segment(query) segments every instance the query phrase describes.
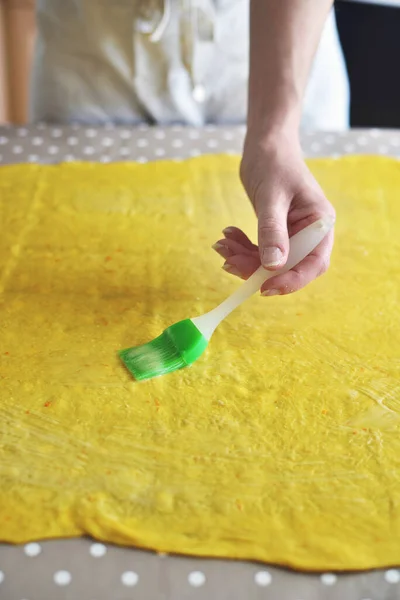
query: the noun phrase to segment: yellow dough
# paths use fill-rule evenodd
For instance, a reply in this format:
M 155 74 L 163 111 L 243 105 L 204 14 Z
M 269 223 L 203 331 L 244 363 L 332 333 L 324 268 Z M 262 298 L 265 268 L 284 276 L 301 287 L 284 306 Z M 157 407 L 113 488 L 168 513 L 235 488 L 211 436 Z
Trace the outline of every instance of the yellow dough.
M 88 533 L 101 540 L 176 553 L 254 559 L 306 569 L 363 569 L 400 563 L 400 442 L 398 422 L 400 407 L 400 282 L 400 166 L 396 160 L 368 157 L 310 161 L 310 166 L 337 210 L 336 243 L 330 272 L 294 296 L 268 299 L 256 297 L 236 311 L 216 332 L 207 352 L 193 367 L 147 382 L 135 383 L 116 357 L 117 350 L 151 340 L 170 324 L 212 308 L 240 283 L 220 269 L 222 260 L 209 248 L 226 225 L 238 225 L 254 237 L 257 224 L 237 178 L 238 158 L 217 156 L 184 161 L 147 164 L 26 166 L 3 167 L 0 172 L 0 540 L 14 542 Z

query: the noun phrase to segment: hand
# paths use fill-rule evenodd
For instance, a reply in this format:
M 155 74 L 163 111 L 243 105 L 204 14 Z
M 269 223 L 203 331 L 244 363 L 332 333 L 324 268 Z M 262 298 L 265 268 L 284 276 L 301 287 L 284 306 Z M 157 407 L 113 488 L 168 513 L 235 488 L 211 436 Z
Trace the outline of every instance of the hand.
M 287 259 L 289 247 L 289 237 L 320 218 L 327 215 L 335 216 L 335 211 L 303 160 L 300 145 L 296 140 L 283 138 L 273 143 L 262 143 L 247 135 L 240 171 L 242 183 L 252 203 L 258 218 L 258 246 L 252 243 L 242 231 L 235 227 L 228 227 L 223 232 L 225 237 L 217 242 L 213 247 L 225 260 L 223 268 L 231 274 L 247 279 L 262 264 L 266 269 L 276 270 L 284 266 Z M 333 232 L 330 232 L 325 239 L 308 257 L 287 273 L 273 277 L 264 283 L 261 289 L 262 295 L 268 296 L 291 293 L 300 289 L 325 272 L 328 268 L 333 244 Z

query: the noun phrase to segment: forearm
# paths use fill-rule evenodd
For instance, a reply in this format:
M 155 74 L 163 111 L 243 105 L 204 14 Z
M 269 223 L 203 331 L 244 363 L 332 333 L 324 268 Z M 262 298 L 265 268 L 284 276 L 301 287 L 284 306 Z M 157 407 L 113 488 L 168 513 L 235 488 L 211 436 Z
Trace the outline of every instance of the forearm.
M 297 131 L 300 123 L 303 97 L 310 69 L 327 15 L 334 0 L 251 0 L 250 9 L 250 64 L 249 87 L 248 130 L 266 138 L 285 131 L 292 132 Z

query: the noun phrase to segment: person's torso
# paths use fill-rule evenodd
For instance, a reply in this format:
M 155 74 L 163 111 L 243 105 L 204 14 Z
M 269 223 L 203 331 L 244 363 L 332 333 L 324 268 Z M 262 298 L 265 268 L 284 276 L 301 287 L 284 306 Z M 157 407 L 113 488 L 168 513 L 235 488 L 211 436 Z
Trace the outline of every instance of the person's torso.
M 32 118 L 36 120 L 103 122 L 110 120 L 127 123 L 146 119 L 164 123 L 179 121 L 196 125 L 209 121 L 230 123 L 244 122 L 246 117 L 249 44 L 249 0 L 112 0 L 38 0 L 38 40 L 33 79 Z M 328 22 L 324 54 L 329 53 L 331 65 L 338 65 L 338 41 L 331 35 L 335 28 L 333 12 Z

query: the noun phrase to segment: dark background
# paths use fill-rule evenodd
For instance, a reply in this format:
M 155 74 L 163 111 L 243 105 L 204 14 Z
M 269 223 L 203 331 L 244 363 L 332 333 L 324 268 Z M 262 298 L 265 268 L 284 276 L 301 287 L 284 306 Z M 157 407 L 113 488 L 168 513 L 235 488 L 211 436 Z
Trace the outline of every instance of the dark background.
M 352 2 L 336 1 L 335 8 L 338 28 L 349 75 L 351 92 L 351 107 L 350 118 L 352 127 L 367 127 L 400 128 L 400 8 Z

